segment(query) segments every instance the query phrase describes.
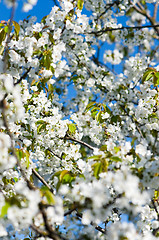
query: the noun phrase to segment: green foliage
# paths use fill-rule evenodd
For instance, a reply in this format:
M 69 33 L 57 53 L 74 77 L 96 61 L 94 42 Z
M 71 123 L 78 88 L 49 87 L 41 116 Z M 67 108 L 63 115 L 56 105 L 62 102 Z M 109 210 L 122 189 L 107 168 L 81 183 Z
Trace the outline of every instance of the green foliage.
M 42 120 L 38 120 L 36 123 L 37 126 L 38 124 L 37 129 L 37 130 L 38 135 L 41 131 L 46 129 L 47 122 L 46 124 L 46 122 Z
M 12 22 L 15 29 L 16 36 L 18 39 L 20 29 L 20 25 L 15 21 L 13 20 Z
M 67 184 L 71 185 L 71 182 L 74 181 L 76 176 L 68 170 L 61 170 L 63 171 L 59 171 L 54 174 L 53 179 L 55 176 L 58 177 L 58 182 L 56 188 L 57 192 L 58 191 L 62 183 L 63 184 Z
M 44 196 L 45 196 L 48 202 L 48 204 L 55 204 L 54 196 L 52 192 L 50 192 L 50 191 L 46 186 L 42 186 L 40 190 L 43 197 Z
M 106 158 L 101 158 L 101 159 L 93 164 L 92 167 L 94 175 L 97 179 L 99 178 L 99 174 L 103 172 L 107 172 L 108 166 L 108 162 Z
M 0 45 L 1 45 L 3 40 L 4 40 L 6 36 L 6 32 L 5 32 L 4 28 L 0 30 Z
M 28 151 L 27 150 L 23 151 L 22 149 L 16 149 L 16 154 L 19 160 L 21 161 L 21 159 L 24 159 L 25 161 L 25 165 L 27 169 L 29 168 L 30 164 L 29 157 L 30 155 Z
M 0 215 L 0 218 L 2 218 L 6 215 L 8 210 L 10 206 L 10 203 L 8 202 L 7 201 L 3 207 L 2 207 Z
M 107 172 L 108 166 L 108 159 L 104 157 L 101 155 L 95 155 L 88 158 L 89 161 L 90 159 L 96 161 L 94 162 L 96 163 L 92 164 L 92 168 L 94 176 L 98 179 L 99 178 L 99 174 L 103 172 Z
M 77 8 L 80 10 L 84 9 L 83 8 L 84 0 L 77 0 Z
M 68 124 L 68 129 L 70 134 L 75 134 L 76 130 L 77 129 L 76 124 L 72 123 L 73 124 Z
M 142 82 L 144 83 L 146 81 L 151 80 L 149 79 L 153 78 L 153 82 L 154 86 L 158 86 L 159 84 L 159 72 L 154 68 L 148 68 L 144 74 L 143 75 Z
M 105 104 L 101 103 L 94 102 L 90 102 L 86 107 L 86 111 L 85 109 L 86 112 L 91 111 L 91 114 L 94 120 L 95 118 L 99 123 L 103 123 L 105 121 L 102 118 L 102 114 L 107 113 L 111 115 L 111 111 Z

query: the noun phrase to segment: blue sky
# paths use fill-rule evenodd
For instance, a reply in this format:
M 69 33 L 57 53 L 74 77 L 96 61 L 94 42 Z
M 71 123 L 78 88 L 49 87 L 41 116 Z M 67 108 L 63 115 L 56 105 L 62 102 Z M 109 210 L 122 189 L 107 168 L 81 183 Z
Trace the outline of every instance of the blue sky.
M 49 14 L 54 4 L 54 1 L 52 0 L 38 0 L 37 5 L 33 7 L 34 8 L 30 11 L 26 13 L 22 11 L 23 2 L 25 2 L 22 0 L 18 0 L 18 7 L 15 14 L 14 19 L 16 21 L 22 20 L 28 16 L 28 15 L 35 16 L 37 17 L 37 21 L 40 21 L 45 15 Z M 11 17 L 10 16 L 11 9 L 8 9 L 3 2 L 3 0 L 1 0 L 0 7 L 0 21 L 3 20 L 7 20 Z M 26 3 L 26 0 L 25 1 Z

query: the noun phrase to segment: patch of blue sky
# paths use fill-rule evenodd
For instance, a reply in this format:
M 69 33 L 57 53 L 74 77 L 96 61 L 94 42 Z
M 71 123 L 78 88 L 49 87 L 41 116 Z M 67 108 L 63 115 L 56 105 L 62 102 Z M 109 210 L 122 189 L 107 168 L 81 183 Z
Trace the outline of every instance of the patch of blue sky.
M 42 0 L 38 0 L 37 5 L 35 5 L 31 11 L 27 12 L 23 12 L 22 9 L 24 1 L 21 0 L 16 2 L 18 2 L 18 5 L 15 12 L 14 20 L 18 22 L 18 21 L 26 18 L 30 15 L 31 16 L 35 16 L 37 17 L 37 21 L 41 21 L 42 18 L 50 13 L 51 10 L 54 5 L 54 1 L 52 0 L 45 0 L 47 1 Z M 10 17 L 11 9 L 8 9 L 4 3 L 4 1 L 2 0 L 0 4 L 1 13 L 0 16 L 0 20 L 4 20 L 7 21 Z

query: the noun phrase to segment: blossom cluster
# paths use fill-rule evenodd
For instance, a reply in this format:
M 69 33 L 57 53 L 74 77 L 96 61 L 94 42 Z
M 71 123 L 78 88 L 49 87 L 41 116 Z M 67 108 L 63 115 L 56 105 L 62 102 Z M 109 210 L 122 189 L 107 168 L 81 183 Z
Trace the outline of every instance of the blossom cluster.
M 150 13 L 145 10 L 150 1 L 142 3 L 135 1 L 75 0 L 61 0 L 52 8 L 51 12 L 38 23 L 35 17 L 31 17 L 18 22 L 12 21 L 10 27 L 6 22 L 0 24 L 0 181 L 0 236 L 7 240 L 11 238 L 18 233 L 31 239 L 70 239 L 157 240 L 159 233 L 159 192 L 158 188 L 159 174 L 159 108 L 159 74 L 157 44 L 159 33 L 155 16 L 149 17 Z M 24 5 L 24 10 L 28 11 L 37 1 L 28 0 Z M 6 0 L 6 5 L 12 7 L 14 1 Z M 145 28 L 144 24 L 151 24 L 151 27 Z M 122 17 L 126 25 L 120 23 Z M 11 225 L 12 231 L 8 230 Z

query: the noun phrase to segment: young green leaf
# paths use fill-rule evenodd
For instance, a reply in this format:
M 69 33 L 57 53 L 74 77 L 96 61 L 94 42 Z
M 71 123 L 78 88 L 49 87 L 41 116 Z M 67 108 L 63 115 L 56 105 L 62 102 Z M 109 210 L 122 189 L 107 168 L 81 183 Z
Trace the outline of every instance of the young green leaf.
M 77 0 L 77 8 L 80 10 L 84 9 L 83 8 L 84 0 Z

